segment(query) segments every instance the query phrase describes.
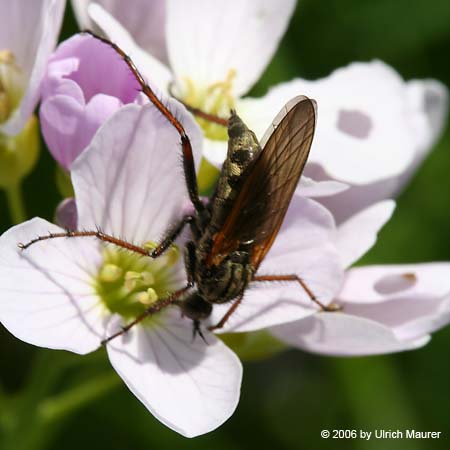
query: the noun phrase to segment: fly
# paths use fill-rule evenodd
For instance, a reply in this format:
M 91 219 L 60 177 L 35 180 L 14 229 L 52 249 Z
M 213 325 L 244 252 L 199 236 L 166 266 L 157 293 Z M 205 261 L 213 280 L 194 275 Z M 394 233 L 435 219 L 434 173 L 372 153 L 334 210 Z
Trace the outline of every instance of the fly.
M 151 258 L 157 258 L 167 250 L 186 226 L 190 226 L 193 238 L 186 244 L 184 254 L 187 279 L 186 286 L 157 301 L 119 331 L 104 340 L 103 344 L 123 334 L 136 324 L 170 305 L 177 305 L 185 316 L 193 321 L 194 337 L 197 333 L 203 338 L 200 323 L 211 315 L 214 304 L 231 303 L 230 308 L 218 323 L 207 328 L 212 331 L 222 327 L 240 304 L 249 283 L 290 281 L 299 283 L 311 299 L 323 309 L 329 309 L 318 300 L 301 278 L 294 274 L 278 275 L 258 275 L 258 268 L 272 245 L 281 226 L 307 160 L 314 134 L 316 121 L 316 102 L 304 96 L 295 97 L 283 107 L 260 142 L 235 112 L 231 111 L 229 121 L 219 120 L 227 124 L 229 138 L 227 155 L 214 192 L 206 205 L 199 199 L 194 161 L 190 139 L 182 125 L 146 82 L 130 58 L 114 43 L 94 35 L 98 39 L 111 46 L 124 60 L 141 86 L 141 90 L 178 132 L 181 140 L 184 174 L 190 199 L 195 209 L 195 214 L 184 216 L 179 223 L 167 232 L 165 238 L 152 251 L 99 231 L 71 231 L 40 236 L 19 247 L 25 249 L 36 242 L 50 238 L 92 236 L 104 241 Z

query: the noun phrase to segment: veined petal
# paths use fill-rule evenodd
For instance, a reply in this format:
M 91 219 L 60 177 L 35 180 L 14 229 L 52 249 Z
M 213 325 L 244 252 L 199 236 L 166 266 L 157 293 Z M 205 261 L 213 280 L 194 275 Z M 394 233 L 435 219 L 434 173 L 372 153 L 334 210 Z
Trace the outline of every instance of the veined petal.
M 181 318 L 178 308 L 160 314 L 143 325 L 134 327 L 124 336 L 111 341 L 107 347 L 109 358 L 113 366 L 131 390 L 154 416 L 170 428 L 187 437 L 193 437 L 212 431 L 228 419 L 235 409 L 239 398 L 242 370 L 241 363 L 234 353 L 210 333 L 204 334 L 208 344 L 198 337 L 192 342 L 192 321 Z
M 419 338 L 410 340 L 400 340 L 390 328 L 374 321 L 338 312 L 332 313 L 322 312 L 311 317 L 295 322 L 274 327 L 270 330 L 277 338 L 295 347 L 315 353 L 339 356 L 351 356 L 381 354 L 396 352 L 418 348 L 426 344 L 430 340 L 429 336 L 423 336 Z
M 60 228 L 42 219 L 36 218 L 12 228 L 0 237 L 0 244 L 2 251 L 0 257 L 0 319 L 3 325 L 19 339 L 38 346 L 69 350 L 83 355 L 98 348 L 105 333 L 105 324 L 109 317 L 94 289 L 93 278 L 96 274 L 101 261 L 101 254 L 96 244 L 91 238 L 75 239 L 52 239 L 39 242 L 24 250 L 18 248 L 18 243 L 26 243 L 40 236 L 65 231 Z
M 94 229 L 99 226 L 103 231 L 141 244 L 150 240 L 155 241 L 164 235 L 169 226 L 181 218 L 181 211 L 187 196 L 187 191 L 180 159 L 181 152 L 180 137 L 175 129 L 152 103 L 144 106 L 127 105 L 117 112 L 101 127 L 88 147 L 73 164 L 72 178 L 77 201 L 78 225 L 80 229 Z M 181 119 L 191 140 L 194 151 L 194 158 L 197 162 L 201 144 L 201 134 L 191 115 L 178 102 L 170 101 L 169 106 L 176 116 Z
M 114 97 L 102 94 L 97 94 L 85 105 L 79 103 L 71 97 L 66 95 L 55 95 L 48 98 L 41 104 L 40 115 L 42 131 L 48 147 L 54 157 L 62 167 L 68 170 L 76 158 L 86 147 L 91 141 L 96 131 L 102 123 L 122 106 L 120 100 Z
M 153 88 L 161 90 L 165 93 L 168 88 L 169 84 L 172 79 L 172 75 L 170 71 L 166 66 L 137 45 L 131 35 L 119 22 L 97 3 L 92 3 L 88 8 L 89 16 L 108 38 L 121 47 L 122 50 L 131 58 L 146 80 Z
M 349 303 L 376 303 L 401 298 L 409 298 L 418 296 L 425 297 L 443 297 L 450 293 L 450 263 L 434 263 L 394 265 L 377 265 L 353 268 L 347 271 L 345 281 L 339 296 L 339 300 Z
M 181 80 L 188 76 L 196 87 L 205 88 L 213 83 L 225 80 L 231 69 L 237 71 L 233 85 L 235 97 L 246 93 L 258 79 L 271 59 L 286 28 L 295 6 L 295 0 L 285 0 L 274 2 L 270 0 L 251 0 L 241 1 L 233 0 L 219 4 L 206 0 L 197 0 L 188 2 L 177 0 L 168 0 L 167 5 L 167 42 L 170 64 L 177 78 Z
M 28 80 L 26 89 L 20 105 L 7 121 L 0 125 L 0 131 L 10 135 L 15 135 L 19 133 L 35 108 L 39 98 L 39 88 L 46 69 L 47 61 L 57 42 L 65 6 L 65 0 L 45 0 L 29 2 L 24 0 L 13 1 L 1 0 L 0 7 L 2 14 L 2 26 L 0 26 L 0 40 L 2 47 L 11 50 L 17 59 L 17 64 L 24 72 Z
M 293 198 L 283 225 L 271 249 L 258 270 L 257 275 L 298 275 L 323 305 L 330 303 L 339 291 L 343 276 L 343 271 L 336 249 L 332 243 L 335 229 L 332 217 L 327 210 L 315 202 L 296 195 Z M 227 332 L 231 331 L 236 332 L 250 331 L 300 319 L 316 312 L 319 308 L 297 282 L 252 282 L 245 294 L 241 304 L 229 319 L 222 331 Z M 211 322 L 215 324 L 221 319 L 231 304 L 214 305 Z
M 135 39 L 138 45 L 162 61 L 166 62 L 167 58 L 165 44 L 165 0 L 134 0 L 132 5 L 122 0 L 95 0 L 95 2 L 101 5 L 125 27 Z M 94 0 L 72 0 L 72 4 L 80 29 L 91 29 L 94 24 L 91 20 L 88 13 L 88 5 Z
M 371 248 L 375 244 L 378 232 L 391 217 L 395 207 L 395 202 L 392 200 L 385 200 L 365 209 L 338 226 L 336 236 L 336 244 L 344 267 L 348 267 L 355 262 Z

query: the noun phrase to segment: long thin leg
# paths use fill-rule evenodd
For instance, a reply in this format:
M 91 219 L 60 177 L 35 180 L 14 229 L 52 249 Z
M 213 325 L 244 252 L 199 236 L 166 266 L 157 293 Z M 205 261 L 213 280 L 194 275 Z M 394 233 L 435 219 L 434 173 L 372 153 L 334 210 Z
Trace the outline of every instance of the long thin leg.
M 301 278 L 294 274 L 288 275 L 271 275 L 255 276 L 252 281 L 261 282 L 268 282 L 291 281 L 298 282 L 303 289 L 313 302 L 317 304 L 322 310 L 331 312 L 341 309 L 336 305 L 331 304 L 327 306 L 320 302 L 306 284 Z
M 141 87 L 141 90 L 156 107 L 161 113 L 174 127 L 180 135 L 183 155 L 183 164 L 186 182 L 190 198 L 196 210 L 201 212 L 204 208 L 204 205 L 199 198 L 194 161 L 191 142 L 185 131 L 184 127 L 168 108 L 162 102 L 156 95 L 152 89 L 147 83 L 129 56 L 118 46 L 114 43 L 89 31 L 84 31 L 88 34 L 108 45 L 120 55 L 128 66 L 137 81 Z
M 110 243 L 122 248 L 138 253 L 144 256 L 151 256 L 152 252 L 144 247 L 137 246 L 128 242 L 110 235 L 106 234 L 99 230 L 95 231 L 71 231 L 67 231 L 58 233 L 50 233 L 46 235 L 39 236 L 25 243 L 19 243 L 18 247 L 23 250 L 38 242 L 51 239 L 58 238 L 87 237 L 94 237 L 104 242 Z
M 225 324 L 229 318 L 234 312 L 240 304 L 242 300 L 243 296 L 242 294 L 241 296 L 237 298 L 222 318 L 217 324 L 213 326 L 209 326 L 207 330 L 212 331 L 222 328 Z
M 162 254 L 175 240 L 180 234 L 184 228 L 188 224 L 192 224 L 195 220 L 194 216 L 187 215 L 183 217 L 181 221 L 172 229 L 168 232 L 166 236 L 155 249 L 150 252 L 150 256 L 153 258 L 156 258 Z
M 124 334 L 128 331 L 134 326 L 139 323 L 146 318 L 160 311 L 170 305 L 174 303 L 186 292 L 193 286 L 189 282 L 185 287 L 179 290 L 172 293 L 169 297 L 158 300 L 149 307 L 132 321 L 125 326 L 119 331 L 113 334 L 102 341 L 102 345 L 106 344 L 112 340 Z
M 173 81 L 169 85 L 169 92 L 171 96 L 181 103 L 193 114 L 201 118 L 213 123 L 220 125 L 224 127 L 228 127 L 228 120 L 218 116 L 205 112 L 199 108 L 193 107 L 185 103 L 180 99 L 173 93 Z

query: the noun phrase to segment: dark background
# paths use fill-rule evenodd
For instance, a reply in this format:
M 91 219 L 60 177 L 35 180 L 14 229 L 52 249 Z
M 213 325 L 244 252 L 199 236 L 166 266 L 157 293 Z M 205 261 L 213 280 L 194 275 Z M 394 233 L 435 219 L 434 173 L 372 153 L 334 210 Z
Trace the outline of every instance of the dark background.
M 435 334 L 431 343 L 422 349 L 401 354 L 366 358 L 339 358 L 323 357 L 292 350 L 263 361 L 246 362 L 241 400 L 237 411 L 225 425 L 208 435 L 190 440 L 179 436 L 159 423 L 119 381 L 105 360 L 103 350 L 84 358 L 65 353 L 34 348 L 15 339 L 2 329 L 0 333 L 0 447 L 9 450 L 62 449 L 67 450 L 85 448 L 101 450 L 150 449 L 248 449 L 259 448 L 298 449 L 448 449 L 450 445 L 450 408 L 449 403 L 450 357 L 450 327 Z M 446 0 L 302 0 L 299 4 L 277 54 L 262 79 L 252 91 L 252 95 L 262 95 L 270 85 L 299 76 L 312 79 L 326 76 L 333 70 L 354 61 L 368 61 L 377 57 L 396 68 L 404 78 L 437 78 L 450 87 L 450 2 Z M 394 217 L 383 230 L 375 247 L 364 258 L 363 263 L 401 263 L 450 260 L 450 162 L 449 129 L 399 199 Z M 54 162 L 44 149 L 39 164 L 24 184 L 28 215 L 51 219 L 59 197 L 54 182 Z M 443 431 L 443 437 L 438 440 L 352 440 L 320 439 L 320 429 L 403 430 L 407 428 L 425 431 Z M 70 6 L 66 12 L 62 40 L 77 31 Z M 10 227 L 5 199 L 0 196 L 0 224 L 2 232 Z

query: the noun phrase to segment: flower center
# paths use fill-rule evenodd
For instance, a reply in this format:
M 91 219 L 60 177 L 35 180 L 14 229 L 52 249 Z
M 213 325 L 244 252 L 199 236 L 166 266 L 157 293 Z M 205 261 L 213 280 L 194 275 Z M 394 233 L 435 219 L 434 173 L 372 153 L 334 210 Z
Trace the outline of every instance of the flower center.
M 16 64 L 14 54 L 8 50 L 0 50 L 0 123 L 5 122 L 10 116 L 12 112 L 16 109 L 20 102 L 25 89 L 25 78 L 23 72 Z
M 95 279 L 95 288 L 107 309 L 112 313 L 117 313 L 127 319 L 134 318 L 144 311 L 147 307 L 159 299 L 165 297 L 178 288 L 173 276 L 174 268 L 180 260 L 180 252 L 177 246 L 172 245 L 163 255 L 155 259 L 146 257 L 127 251 L 110 247 L 103 249 L 103 262 Z M 155 242 L 148 242 L 144 246 L 150 250 L 156 247 Z
M 183 78 L 184 84 L 181 90 L 180 99 L 186 104 L 192 107 L 197 108 L 206 113 L 214 115 L 222 118 L 226 118 L 230 115 L 230 110 L 235 107 L 235 99 L 232 93 L 233 82 L 237 72 L 233 69 L 230 69 L 224 81 L 216 82 L 208 86 L 201 88 L 195 85 L 193 81 L 188 77 Z M 220 140 L 227 141 L 228 137 L 226 127 L 220 125 L 199 117 L 195 118 L 203 130 L 206 137 L 213 140 Z

